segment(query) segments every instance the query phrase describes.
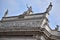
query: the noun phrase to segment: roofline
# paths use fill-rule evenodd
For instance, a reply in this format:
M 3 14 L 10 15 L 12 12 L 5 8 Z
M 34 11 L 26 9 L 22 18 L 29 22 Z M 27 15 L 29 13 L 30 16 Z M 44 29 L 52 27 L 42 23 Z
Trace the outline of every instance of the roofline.
M 24 16 L 28 16 L 37 15 L 41 15 L 46 13 L 33 13 L 35 14 L 26 15 Z M 9 18 L 14 17 L 12 18 L 22 16 L 24 15 L 22 14 L 17 16 L 13 16 L 3 17 L 4 18 Z

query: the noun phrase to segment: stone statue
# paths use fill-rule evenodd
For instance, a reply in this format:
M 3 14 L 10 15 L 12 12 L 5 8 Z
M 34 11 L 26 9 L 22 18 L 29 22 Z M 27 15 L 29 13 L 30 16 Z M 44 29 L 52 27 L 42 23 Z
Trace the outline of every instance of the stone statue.
M 7 17 L 6 16 L 8 13 L 8 9 L 7 9 L 4 15 L 1 20 L 2 21 L 3 21 L 3 17 Z
M 23 13 L 23 15 L 31 15 L 29 14 L 33 13 L 31 5 L 29 8 L 27 5 L 28 10 Z
M 7 9 L 4 15 L 5 18 L 8 13 L 8 9 Z
M 46 10 L 47 13 L 49 13 L 49 12 L 52 8 L 52 2 L 50 2 L 50 4 Z
M 59 29 L 59 25 L 56 25 L 55 31 L 58 31 Z

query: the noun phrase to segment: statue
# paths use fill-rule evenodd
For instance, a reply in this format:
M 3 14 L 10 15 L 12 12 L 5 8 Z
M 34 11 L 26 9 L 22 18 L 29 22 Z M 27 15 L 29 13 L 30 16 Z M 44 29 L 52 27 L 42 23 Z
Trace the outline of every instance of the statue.
M 50 2 L 50 4 L 46 10 L 46 13 L 50 13 L 49 12 L 52 8 L 52 2 Z
M 6 16 L 8 13 L 8 9 L 7 9 L 4 15 L 1 20 L 2 21 L 3 21 L 3 17 L 7 17 Z
M 5 18 L 8 13 L 8 9 L 7 9 L 4 15 Z
M 27 5 L 28 10 L 26 10 L 30 12 L 28 13 L 32 12 L 32 7 L 30 6 L 29 8 Z
M 59 25 L 56 25 L 56 26 L 55 30 L 58 31 L 59 29 Z
M 27 5 L 28 10 L 23 13 L 23 15 L 31 15 L 29 14 L 33 13 L 31 5 L 29 8 Z

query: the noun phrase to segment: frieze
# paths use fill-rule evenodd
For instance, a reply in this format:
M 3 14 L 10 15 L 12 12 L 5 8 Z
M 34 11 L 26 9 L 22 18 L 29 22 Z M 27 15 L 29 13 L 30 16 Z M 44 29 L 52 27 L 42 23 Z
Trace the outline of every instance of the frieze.
M 17 27 L 40 27 L 42 20 L 40 19 L 41 20 L 37 19 L 39 20 L 28 20 L 22 21 L 18 21 L 6 22 L 0 23 L 0 28 L 13 28 L 14 26 Z

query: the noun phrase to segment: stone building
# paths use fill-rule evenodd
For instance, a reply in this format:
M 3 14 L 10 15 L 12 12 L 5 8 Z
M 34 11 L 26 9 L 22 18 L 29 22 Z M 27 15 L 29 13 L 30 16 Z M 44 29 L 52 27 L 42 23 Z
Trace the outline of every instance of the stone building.
M 41 13 L 33 13 L 31 5 L 30 7 L 29 7 L 27 11 L 26 11 L 22 14 L 17 16 L 13 16 L 7 17 L 6 16 L 8 13 L 8 11 L 6 11 L 4 17 L 3 17 L 1 21 L 0 19 L 0 40 L 60 40 L 60 32 L 58 30 L 58 26 L 59 28 L 58 24 L 56 29 L 55 27 L 55 30 L 52 30 L 49 25 L 48 23 L 49 23 L 48 17 L 49 13 L 49 12 L 52 8 L 52 3 L 50 3 L 50 4 L 46 10 L 45 12 Z

